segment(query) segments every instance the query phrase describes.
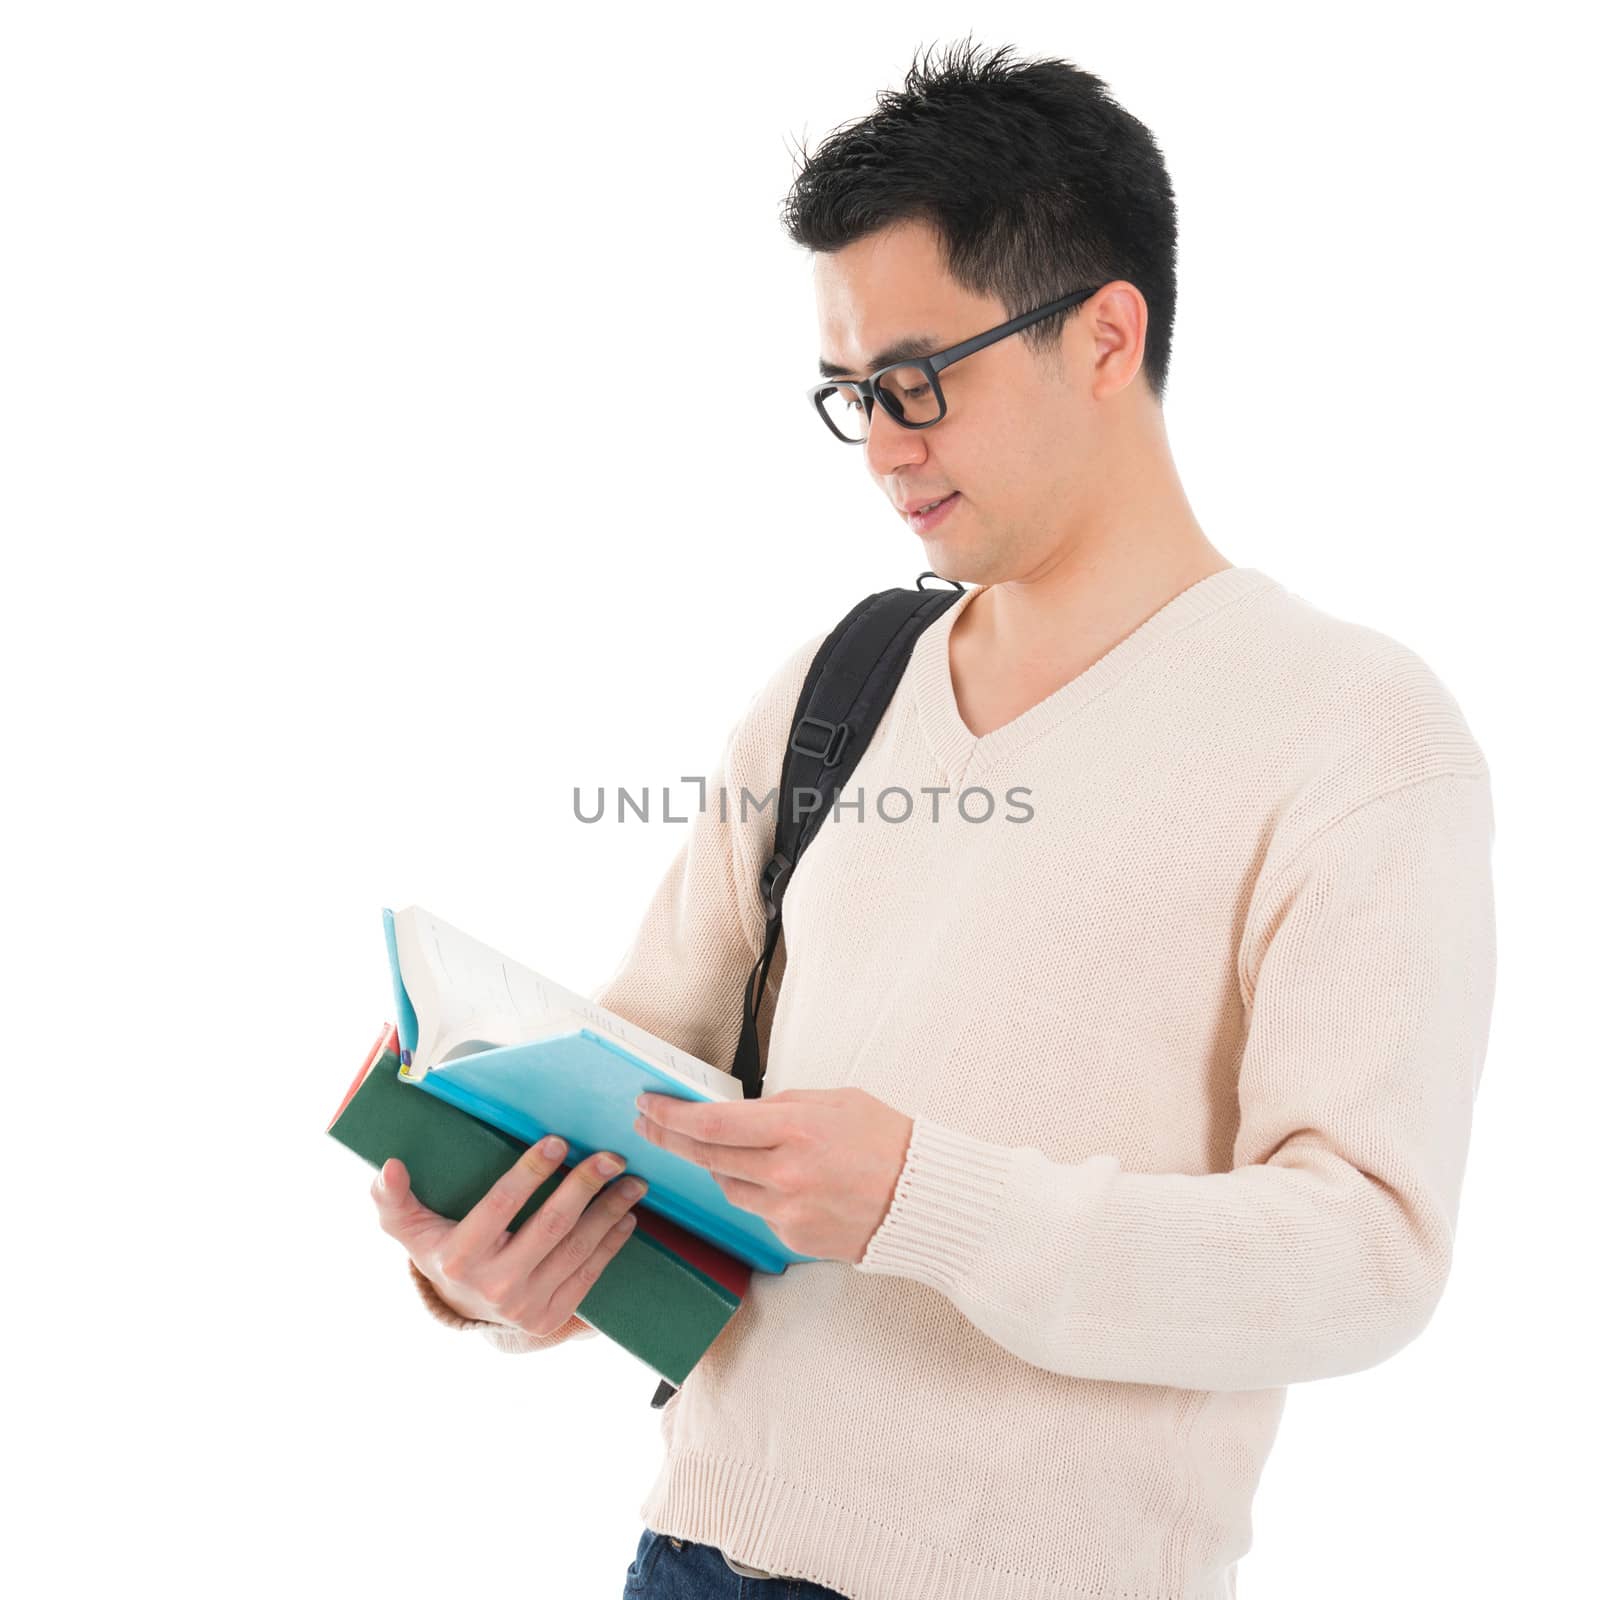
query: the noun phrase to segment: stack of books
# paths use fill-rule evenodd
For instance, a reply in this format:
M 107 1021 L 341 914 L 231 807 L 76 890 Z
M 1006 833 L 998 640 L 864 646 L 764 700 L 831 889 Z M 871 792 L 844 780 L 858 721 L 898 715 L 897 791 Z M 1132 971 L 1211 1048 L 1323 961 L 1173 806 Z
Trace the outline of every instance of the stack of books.
M 638 1224 L 576 1308 L 581 1319 L 677 1387 L 741 1305 L 753 1271 L 775 1272 L 816 1260 L 786 1247 L 759 1216 L 731 1204 L 709 1171 L 652 1143 L 634 1128 L 637 1095 L 647 1092 L 703 1101 L 743 1099 L 740 1081 L 460 932 L 419 907 L 382 915 L 397 1017 L 380 1032 L 326 1131 L 376 1169 L 392 1156 L 404 1162 L 418 1200 L 458 1222 L 529 1146 L 551 1133 L 567 1142 L 563 1162 L 508 1225 L 518 1229 L 564 1181 L 566 1171 L 602 1149 L 616 1153 L 650 1188 L 631 1209 Z

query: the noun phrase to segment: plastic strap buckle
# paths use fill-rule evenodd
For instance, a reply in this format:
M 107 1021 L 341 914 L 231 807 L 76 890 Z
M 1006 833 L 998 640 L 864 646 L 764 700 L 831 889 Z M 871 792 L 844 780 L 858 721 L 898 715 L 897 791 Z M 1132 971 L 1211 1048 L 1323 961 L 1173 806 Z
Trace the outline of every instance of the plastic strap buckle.
M 821 758 L 823 767 L 827 768 L 836 765 L 850 731 L 847 722 L 832 723 L 805 714 L 799 719 L 791 739 L 791 749 L 801 754 Z M 820 730 L 824 741 L 822 748 L 814 748 L 800 742 L 802 732 L 808 725 Z
M 779 852 L 774 854 L 763 870 L 760 881 L 760 891 L 765 908 L 767 920 L 772 921 L 779 915 L 787 875 L 794 864 L 789 858 Z

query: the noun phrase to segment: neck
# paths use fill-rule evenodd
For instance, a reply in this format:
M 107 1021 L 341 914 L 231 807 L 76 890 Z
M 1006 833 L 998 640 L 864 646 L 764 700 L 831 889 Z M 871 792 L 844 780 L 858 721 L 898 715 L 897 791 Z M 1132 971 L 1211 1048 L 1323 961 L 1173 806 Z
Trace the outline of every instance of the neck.
M 1042 558 L 972 575 L 978 589 L 956 624 L 975 654 L 1003 667 L 1069 668 L 1097 658 L 1185 588 L 1233 564 L 1212 545 L 1194 517 L 1173 464 L 1159 409 L 1154 408 L 1095 453 L 1095 481 L 1085 485 L 1091 502 Z

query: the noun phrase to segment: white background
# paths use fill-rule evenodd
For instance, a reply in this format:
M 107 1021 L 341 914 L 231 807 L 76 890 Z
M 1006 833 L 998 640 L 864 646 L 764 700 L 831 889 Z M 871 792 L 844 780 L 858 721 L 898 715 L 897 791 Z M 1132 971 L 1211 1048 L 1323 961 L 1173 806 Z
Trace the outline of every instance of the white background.
M 4 679 L 9 1455 L 23 1467 L 5 1557 L 32 1595 L 147 1584 L 161 1594 L 617 1595 L 660 1455 L 654 1374 L 605 1340 L 514 1358 L 429 1320 L 373 1213 L 367 1168 L 322 1131 L 389 1006 L 377 908 L 417 903 L 579 988 L 612 971 L 684 827 L 575 821 L 572 785 L 672 786 L 678 815 L 753 692 L 789 651 L 874 589 L 915 582 L 923 548 L 803 402 L 818 354 L 809 260 L 777 226 L 796 152 L 900 82 L 914 50 L 967 34 L 1094 70 L 1163 144 L 1180 202 L 1180 291 L 1167 427 L 1197 517 L 1227 558 L 1414 647 L 1454 691 L 1490 760 L 1497 810 L 1498 991 L 1450 1288 L 1423 1337 L 1377 1370 L 1295 1388 L 1258 1499 L 1240 1593 L 1261 1597 L 1547 1594 L 1594 1573 L 1580 1530 L 1592 1512 L 1594 996 L 1594 637 L 1592 129 L 1586 64 L 1557 8 L 992 5 L 643 10 L 334 4 L 7 7 L 0 29 L 0 357 Z

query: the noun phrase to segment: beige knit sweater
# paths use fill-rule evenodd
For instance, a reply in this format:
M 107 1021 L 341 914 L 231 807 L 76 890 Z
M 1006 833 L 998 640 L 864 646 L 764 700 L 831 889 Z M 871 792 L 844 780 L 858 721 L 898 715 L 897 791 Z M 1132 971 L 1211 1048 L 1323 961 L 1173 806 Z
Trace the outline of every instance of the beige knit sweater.
M 949 628 L 973 589 L 922 634 L 889 711 L 787 890 L 766 1088 L 859 1086 L 916 1119 L 892 1207 L 859 1266 L 828 1261 L 755 1277 L 747 1300 L 660 1416 L 666 1455 L 640 1513 L 654 1530 L 715 1545 L 742 1562 L 870 1600 L 1211 1600 L 1234 1595 L 1237 1564 L 1251 1544 L 1251 1502 L 1291 1385 L 1381 1363 L 1423 1331 L 1446 1283 L 1496 971 L 1490 785 L 1483 755 L 1450 694 L 1415 652 L 1379 632 L 1323 613 L 1257 569 L 1232 567 L 1195 582 L 1059 691 L 980 739 L 961 722 L 949 675 Z M 775 814 L 738 801 L 775 790 L 798 689 L 826 629 L 795 650 L 752 699 L 624 961 L 593 996 L 637 1023 L 729 1068 L 763 921 L 756 885 Z M 516 1351 L 545 1342 L 442 1314 Z

